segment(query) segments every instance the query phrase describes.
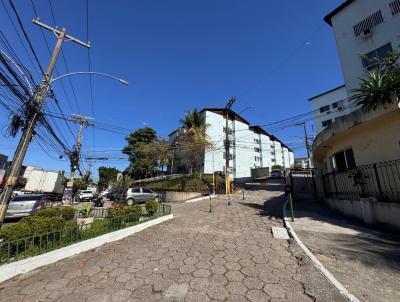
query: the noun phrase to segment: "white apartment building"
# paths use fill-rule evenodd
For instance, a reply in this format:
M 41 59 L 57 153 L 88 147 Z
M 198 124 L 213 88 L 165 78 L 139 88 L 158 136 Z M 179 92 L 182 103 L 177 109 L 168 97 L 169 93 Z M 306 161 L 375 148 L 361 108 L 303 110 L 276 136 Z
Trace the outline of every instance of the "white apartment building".
M 331 90 L 310 98 L 311 105 L 313 113 L 314 127 L 314 135 L 316 135 L 324 129 L 332 124 L 337 117 L 347 114 L 351 112 L 353 106 L 347 100 L 347 91 L 345 85 L 342 85 Z
M 352 90 L 358 87 L 361 79 L 366 77 L 369 71 L 374 69 L 377 60 L 384 58 L 387 54 L 394 50 L 400 50 L 400 0 L 347 0 L 325 17 L 324 20 L 333 28 L 340 60 L 345 84 L 331 90 L 318 95 L 309 99 L 314 112 L 313 116 L 316 135 L 331 124 L 339 117 L 350 113 L 358 108 L 347 100 L 352 94 Z
M 340 60 L 348 95 L 350 96 L 353 89 L 358 87 L 361 78 L 365 78 L 367 71 L 374 69 L 375 59 L 382 59 L 390 52 L 394 50 L 400 50 L 400 0 L 347 0 L 323 19 L 333 28 Z
M 206 135 L 212 144 L 211 148 L 205 150 L 202 168 L 202 173 L 212 173 L 215 171 L 225 171 L 225 156 L 226 116 L 228 116 L 228 129 L 230 144 L 229 157 L 230 159 L 231 177 L 235 179 L 251 178 L 251 169 L 260 168 L 270 168 L 274 165 L 280 165 L 286 168 L 290 168 L 294 162 L 294 156 L 292 150 L 274 136 L 269 134 L 259 126 L 251 126 L 251 124 L 232 110 L 227 111 L 223 108 L 206 108 L 200 112 L 205 115 L 205 121 L 208 126 Z M 182 130 L 177 129 L 169 135 L 170 143 L 173 143 Z M 176 164 L 174 171 L 178 170 L 178 164 Z

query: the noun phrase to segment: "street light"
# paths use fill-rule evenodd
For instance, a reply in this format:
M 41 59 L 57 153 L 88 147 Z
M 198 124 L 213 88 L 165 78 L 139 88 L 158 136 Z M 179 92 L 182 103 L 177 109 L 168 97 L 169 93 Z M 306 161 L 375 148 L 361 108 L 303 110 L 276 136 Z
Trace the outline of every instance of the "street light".
M 127 80 L 122 79 L 105 73 L 99 72 L 86 71 L 82 72 L 73 72 L 65 74 L 62 75 L 55 78 L 51 79 L 50 84 L 51 84 L 56 81 L 65 77 L 76 75 L 91 74 L 98 75 L 110 78 L 118 81 L 125 85 L 127 85 L 129 84 Z

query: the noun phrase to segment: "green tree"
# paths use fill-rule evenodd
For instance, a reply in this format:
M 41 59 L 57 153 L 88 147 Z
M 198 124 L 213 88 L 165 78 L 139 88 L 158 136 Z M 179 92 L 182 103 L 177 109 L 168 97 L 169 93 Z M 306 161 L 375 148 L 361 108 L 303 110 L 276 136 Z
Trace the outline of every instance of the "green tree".
M 181 121 L 181 125 L 184 130 L 184 135 L 178 136 L 177 141 L 179 149 L 178 149 L 182 159 L 181 162 L 192 174 L 194 170 L 199 170 L 202 158 L 203 159 L 205 150 L 211 146 L 211 144 L 206 134 L 206 131 L 209 126 L 205 121 L 205 116 L 195 109 L 190 112 L 186 113 L 184 117 Z
M 120 171 L 114 167 L 105 167 L 103 166 L 98 168 L 99 177 L 99 181 L 98 184 L 102 186 L 107 186 L 111 183 L 115 183 L 117 180 L 117 176 Z
M 400 53 L 394 52 L 384 59 L 375 62 L 376 65 L 375 69 L 368 74 L 367 78 L 361 80 L 359 87 L 351 91 L 353 94 L 350 100 L 359 105 L 366 111 L 376 110 L 379 105 L 392 104 L 395 102 L 399 105 L 400 91 L 400 67 L 399 63 Z
M 74 187 L 75 185 L 78 190 L 83 190 L 87 189 L 87 187 L 89 183 L 90 182 L 86 179 L 82 178 L 75 178 L 74 181 Z
M 136 130 L 126 138 L 128 145 L 121 151 L 129 156 L 130 164 L 128 168 L 124 171 L 134 179 L 141 179 L 151 177 L 157 174 L 160 167 L 171 162 L 172 158 L 172 149 L 168 142 L 162 139 L 158 138 L 154 129 L 147 127 Z
M 271 170 L 282 170 L 283 168 L 283 166 L 279 165 L 275 164 L 277 165 L 272 165 Z

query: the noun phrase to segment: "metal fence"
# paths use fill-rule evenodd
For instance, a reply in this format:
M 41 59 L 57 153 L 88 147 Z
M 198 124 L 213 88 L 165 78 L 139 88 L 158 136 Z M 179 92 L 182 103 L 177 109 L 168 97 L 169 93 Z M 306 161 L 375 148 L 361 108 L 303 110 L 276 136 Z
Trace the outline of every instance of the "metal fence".
M 324 191 L 326 196 L 346 200 L 357 200 L 361 197 L 374 197 L 381 202 L 400 202 L 400 160 L 392 160 L 394 161 L 389 161 L 359 166 L 355 169 L 349 170 L 345 172 L 333 172 L 325 174 L 322 177 Z
M 6 263 L 15 261 L 37 255 L 66 246 L 77 242 L 95 237 L 114 231 L 142 223 L 160 216 L 171 214 L 171 206 L 167 204 L 160 204 L 157 213 L 151 217 L 145 210 L 141 215 L 133 213 L 108 219 L 108 209 L 95 209 L 104 211 L 98 212 L 99 218 L 94 220 L 92 224 L 82 225 L 74 224 L 64 228 L 45 233 L 38 234 L 12 241 L 4 241 L 0 242 L 0 265 Z

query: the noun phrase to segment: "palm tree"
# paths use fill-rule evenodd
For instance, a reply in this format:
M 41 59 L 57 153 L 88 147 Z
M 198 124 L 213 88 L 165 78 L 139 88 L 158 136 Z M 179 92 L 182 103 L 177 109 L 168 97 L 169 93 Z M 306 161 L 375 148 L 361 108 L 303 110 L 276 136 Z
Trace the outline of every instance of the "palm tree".
M 394 53 L 382 61 L 377 63 L 377 66 L 375 70 L 371 71 L 366 79 L 361 79 L 360 87 L 352 90 L 353 96 L 349 99 L 367 111 L 374 110 L 380 105 L 391 104 L 395 102 L 399 104 L 400 90 L 400 67 L 398 61 L 400 57 L 400 53 Z
M 211 145 L 206 134 L 206 131 L 209 126 L 205 121 L 205 116 L 195 109 L 190 112 L 186 113 L 183 119 L 181 119 L 181 125 L 184 131 L 184 134 L 178 138 L 178 142 L 180 150 L 182 154 L 182 163 L 190 169 L 191 173 L 193 173 L 193 168 L 198 168 L 199 165 L 206 148 L 207 148 Z

